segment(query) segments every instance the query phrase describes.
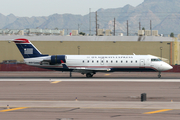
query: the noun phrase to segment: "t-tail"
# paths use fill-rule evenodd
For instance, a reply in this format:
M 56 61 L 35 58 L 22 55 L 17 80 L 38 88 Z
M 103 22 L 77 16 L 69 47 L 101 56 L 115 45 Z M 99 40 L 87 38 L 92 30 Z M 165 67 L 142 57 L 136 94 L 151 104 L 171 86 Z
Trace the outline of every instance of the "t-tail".
M 47 56 L 49 55 L 45 55 L 41 54 L 41 53 L 29 40 L 22 38 L 18 39 L 13 40 L 21 53 L 24 58 L 31 58 L 40 57 Z

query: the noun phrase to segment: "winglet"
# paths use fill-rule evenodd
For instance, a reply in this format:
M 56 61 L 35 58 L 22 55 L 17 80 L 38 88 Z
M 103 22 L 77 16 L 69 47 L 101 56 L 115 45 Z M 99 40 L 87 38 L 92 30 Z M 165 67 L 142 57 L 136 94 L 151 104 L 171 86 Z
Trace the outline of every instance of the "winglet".
M 62 64 L 64 69 L 69 69 L 66 64 Z
M 65 64 L 63 60 L 61 60 L 62 65 L 64 69 L 69 69 L 66 64 Z

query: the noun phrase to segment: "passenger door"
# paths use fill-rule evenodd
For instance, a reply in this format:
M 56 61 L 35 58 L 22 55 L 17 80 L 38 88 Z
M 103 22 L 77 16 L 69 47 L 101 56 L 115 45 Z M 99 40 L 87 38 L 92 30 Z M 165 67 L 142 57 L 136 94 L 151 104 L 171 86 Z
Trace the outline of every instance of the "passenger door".
M 146 60 L 142 59 L 140 61 L 140 67 L 145 67 L 145 61 Z

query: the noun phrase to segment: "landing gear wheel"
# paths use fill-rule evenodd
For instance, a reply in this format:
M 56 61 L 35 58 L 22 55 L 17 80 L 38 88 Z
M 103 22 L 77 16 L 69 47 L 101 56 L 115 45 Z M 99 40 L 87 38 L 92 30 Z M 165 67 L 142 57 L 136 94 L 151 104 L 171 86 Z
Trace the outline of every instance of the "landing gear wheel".
M 159 78 L 161 78 L 161 72 L 159 72 L 158 77 Z
M 86 76 L 88 78 L 90 78 L 94 76 L 90 73 L 87 73 Z
M 161 78 L 161 75 L 158 75 L 158 78 Z

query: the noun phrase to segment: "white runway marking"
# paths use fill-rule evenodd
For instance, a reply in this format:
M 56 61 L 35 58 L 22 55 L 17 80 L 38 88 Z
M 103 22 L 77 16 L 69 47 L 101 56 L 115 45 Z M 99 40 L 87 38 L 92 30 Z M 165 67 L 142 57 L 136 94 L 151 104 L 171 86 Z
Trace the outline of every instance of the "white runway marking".
M 10 107 L 30 107 L 51 107 L 72 108 L 82 108 L 105 109 L 126 109 L 124 108 L 131 109 L 175 109 L 179 110 L 180 108 L 180 102 L 173 102 L 175 103 L 167 102 L 131 102 L 107 101 L 27 101 L 29 100 L 23 101 L 11 101 L 5 100 L 7 101 L 0 101 L 0 107 L 2 107 L 2 108 L 8 104 L 10 105 Z
M 180 82 L 180 79 L 52 79 L 50 80 L 54 81 L 69 82 Z M 0 79 L 0 81 L 48 81 L 49 83 L 50 79 Z

